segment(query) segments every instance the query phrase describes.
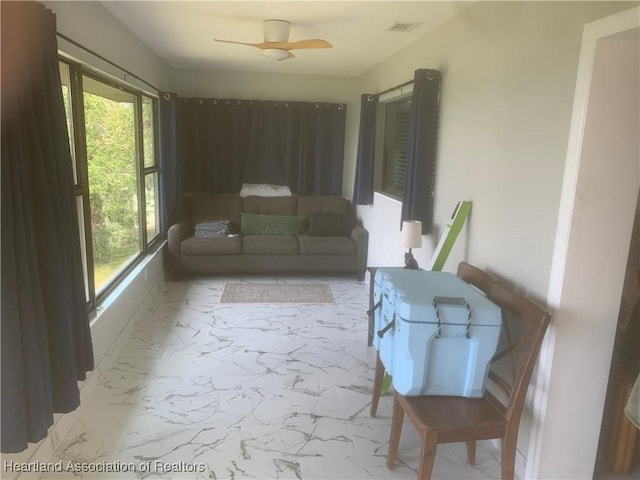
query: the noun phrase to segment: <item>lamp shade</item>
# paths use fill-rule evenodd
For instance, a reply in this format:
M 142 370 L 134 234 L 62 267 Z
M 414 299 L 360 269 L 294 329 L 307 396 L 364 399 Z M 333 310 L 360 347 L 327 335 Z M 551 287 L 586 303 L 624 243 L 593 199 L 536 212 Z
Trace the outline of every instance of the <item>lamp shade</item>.
M 421 247 L 422 243 L 422 221 L 409 220 L 411 221 L 403 221 L 402 225 L 401 236 L 401 246 L 404 248 L 417 248 Z

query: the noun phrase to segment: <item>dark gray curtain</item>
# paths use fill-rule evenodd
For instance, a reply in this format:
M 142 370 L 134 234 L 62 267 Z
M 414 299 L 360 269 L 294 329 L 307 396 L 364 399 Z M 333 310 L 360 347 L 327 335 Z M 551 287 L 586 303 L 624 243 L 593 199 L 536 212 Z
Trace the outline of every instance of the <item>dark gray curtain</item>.
M 370 94 L 361 94 L 361 107 L 359 133 L 353 196 L 353 203 L 359 205 L 368 205 L 373 203 L 374 185 L 373 187 L 374 171 L 375 139 L 376 119 L 376 114 L 378 102 L 377 96 Z
M 279 185 L 290 185 L 290 170 L 298 167 L 297 162 L 292 162 L 292 158 L 300 154 L 300 132 L 302 121 L 300 109 L 283 102 L 248 102 L 246 125 L 237 125 L 236 130 L 245 131 L 250 137 L 245 140 L 250 149 L 246 153 L 243 171 L 235 192 L 239 191 L 242 182 L 255 183 L 267 183 Z
M 422 222 L 423 235 L 427 235 L 431 231 L 433 216 L 433 197 L 435 178 L 437 135 L 439 118 L 438 114 L 439 108 L 438 102 L 441 79 L 440 73 L 436 70 L 426 69 L 420 69 L 415 71 L 407 154 L 407 162 L 401 220 L 418 220 Z
M 292 156 L 289 161 L 290 164 L 298 162 L 299 167 L 297 179 L 289 171 L 290 185 L 296 194 L 325 195 L 342 195 L 342 186 L 346 108 L 343 104 L 309 103 L 300 103 L 296 106 L 301 110 L 301 132 L 297 140 L 301 144 L 299 156 Z
M 1 315 L 1 450 L 6 453 L 23 451 L 29 442 L 36 442 L 44 438 L 56 412 L 69 412 L 79 405 L 78 380 L 85 380 L 85 372 L 93 368 L 93 356 L 85 297 L 71 159 L 58 64 L 55 16 L 41 5 L 33 2 L 1 2 L 2 113 L 1 224 Z
M 344 150 L 346 107 L 340 104 L 297 102 L 283 102 L 219 99 L 177 98 L 173 106 L 170 101 L 162 101 L 171 114 L 161 115 L 161 133 L 171 136 L 170 146 L 175 145 L 175 151 L 169 148 L 164 151 L 174 159 L 166 158 L 164 162 L 176 166 L 177 176 L 183 179 L 180 188 L 183 192 L 190 191 L 221 193 L 238 193 L 243 183 L 266 183 L 288 185 L 295 193 L 341 195 Z M 175 125 L 169 123 L 175 117 Z
M 252 115 L 253 105 L 248 102 L 224 101 L 213 99 L 202 99 L 188 98 L 178 100 L 177 134 L 178 138 L 178 161 L 182 166 L 184 173 L 184 191 L 224 193 L 237 193 L 241 186 L 244 171 L 253 146 L 251 140 L 257 128 L 258 119 Z

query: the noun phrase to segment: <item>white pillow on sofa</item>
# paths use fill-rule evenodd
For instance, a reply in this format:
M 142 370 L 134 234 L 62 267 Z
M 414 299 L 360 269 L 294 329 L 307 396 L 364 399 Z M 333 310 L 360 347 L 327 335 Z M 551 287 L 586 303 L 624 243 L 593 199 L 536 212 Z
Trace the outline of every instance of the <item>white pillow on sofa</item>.
M 291 196 L 292 194 L 290 189 L 288 186 L 284 186 L 267 184 L 256 184 L 244 183 L 239 194 L 243 198 L 249 196 L 279 197 L 284 196 Z

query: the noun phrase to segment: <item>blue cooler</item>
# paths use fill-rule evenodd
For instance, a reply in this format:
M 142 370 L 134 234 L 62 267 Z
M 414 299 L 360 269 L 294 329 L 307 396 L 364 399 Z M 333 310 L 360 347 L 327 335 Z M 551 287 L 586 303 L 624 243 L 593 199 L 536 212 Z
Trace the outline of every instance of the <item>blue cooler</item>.
M 469 397 L 479 397 L 483 395 L 490 361 L 496 350 L 501 328 L 501 309 L 477 290 L 451 273 L 397 269 L 384 269 L 385 285 L 393 285 L 394 294 L 388 294 L 393 300 L 394 323 L 391 351 L 385 352 L 388 342 L 383 338 L 380 342 L 380 357 L 390 356 L 389 366 L 385 363 L 386 370 L 393 376 L 393 386 L 397 392 L 405 396 L 428 395 L 445 395 Z M 384 318 L 384 300 L 382 313 Z
M 400 267 L 378 268 L 374 280 L 374 301 L 375 305 L 374 316 L 374 335 L 373 346 L 379 351 L 380 359 L 385 368 L 386 372 L 391 373 L 393 368 L 395 328 L 396 315 L 395 308 L 396 297 L 403 288 L 408 288 L 412 282 L 419 281 L 422 272 L 417 270 L 408 270 Z
M 379 352 L 381 361 L 388 373 L 391 369 L 393 360 L 394 328 L 395 313 L 394 310 L 394 300 L 397 292 L 389 281 L 388 276 L 379 268 L 374 278 L 374 334 L 373 345 Z

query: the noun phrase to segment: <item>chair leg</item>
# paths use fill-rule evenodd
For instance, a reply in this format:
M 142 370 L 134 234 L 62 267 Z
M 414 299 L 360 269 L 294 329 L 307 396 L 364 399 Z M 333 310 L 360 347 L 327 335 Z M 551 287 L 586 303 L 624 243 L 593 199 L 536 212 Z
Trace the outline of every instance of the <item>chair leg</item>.
M 404 415 L 404 411 L 402 407 L 399 403 L 396 395 L 394 395 L 392 421 L 387 459 L 387 467 L 390 469 L 394 467 L 397 456 L 398 447 L 403 425 Z
M 421 450 L 419 470 L 418 475 L 418 479 L 423 480 L 430 480 L 434 464 L 437 445 L 437 439 L 438 435 L 437 432 L 428 430 L 423 433 L 423 437 Z
M 377 353 L 376 358 L 376 363 L 374 381 L 373 387 L 372 398 L 370 410 L 370 416 L 375 417 L 377 412 L 377 409 L 381 392 L 385 371 L 384 365 L 382 364 L 379 353 Z
M 474 441 L 467 441 L 466 443 L 468 464 L 473 465 L 477 464 L 476 463 L 476 442 Z
M 517 436 L 517 432 L 511 435 L 507 434 L 502 440 L 501 451 L 501 476 L 502 480 L 513 480 L 515 475 L 515 460 Z

